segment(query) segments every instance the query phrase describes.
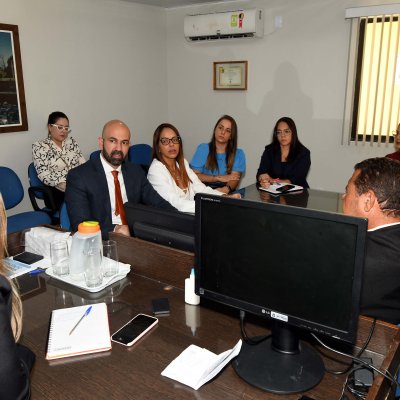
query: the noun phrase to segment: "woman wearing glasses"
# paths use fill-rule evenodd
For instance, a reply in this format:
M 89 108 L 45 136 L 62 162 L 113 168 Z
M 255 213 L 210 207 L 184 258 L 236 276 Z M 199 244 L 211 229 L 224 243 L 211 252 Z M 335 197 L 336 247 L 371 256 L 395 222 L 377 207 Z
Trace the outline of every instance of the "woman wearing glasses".
M 176 128 L 170 124 L 164 123 L 157 127 L 153 136 L 153 160 L 150 166 L 148 174 L 148 179 L 158 193 L 173 206 L 179 210 L 179 211 L 193 213 L 195 212 L 195 205 L 194 198 L 195 194 L 200 192 L 218 195 L 223 195 L 224 193 L 206 186 L 202 183 L 194 172 L 190 168 L 188 162 L 184 159 L 181 136 Z M 234 197 L 240 197 L 240 195 L 231 195 Z
M 66 185 L 66 178 L 69 170 L 85 162 L 80 149 L 77 143 L 69 134 L 71 131 L 68 117 L 62 112 L 57 111 L 51 113 L 48 118 L 48 137 L 33 144 L 32 148 L 33 162 L 39 178 L 44 184 L 53 188 L 53 192 L 57 207 L 63 202 Z
M 276 123 L 273 132 L 273 136 L 272 143 L 266 146 L 257 172 L 257 180 L 263 188 L 268 188 L 270 184 L 276 181 L 295 184 L 308 188 L 309 186 L 306 179 L 311 163 L 310 152 L 298 139 L 296 126 L 293 120 L 288 117 L 282 117 Z
M 393 153 L 387 154 L 386 157 L 394 160 L 400 161 L 400 122 L 398 126 L 397 125 L 397 130 L 392 133 L 394 137 L 394 146 L 396 151 Z
M 22 308 L 21 301 L 16 286 L 7 277 L 7 272 L 4 260 L 4 255 L 7 249 L 6 221 L 7 221 L 3 200 L 0 193 L 0 355 L 1 359 L 0 366 L 0 399 L 30 399 L 29 374 L 35 360 L 35 355 L 31 350 L 24 346 L 16 343 L 21 335 L 22 325 Z
M 218 187 L 225 193 L 229 193 L 236 189 L 242 174 L 245 172 L 246 164 L 245 156 L 243 150 L 237 148 L 237 126 L 236 122 L 231 116 L 223 115 L 217 122 L 214 128 L 213 135 L 210 143 L 204 143 L 199 145 L 191 161 L 190 165 L 201 181 L 207 185 L 215 188 Z

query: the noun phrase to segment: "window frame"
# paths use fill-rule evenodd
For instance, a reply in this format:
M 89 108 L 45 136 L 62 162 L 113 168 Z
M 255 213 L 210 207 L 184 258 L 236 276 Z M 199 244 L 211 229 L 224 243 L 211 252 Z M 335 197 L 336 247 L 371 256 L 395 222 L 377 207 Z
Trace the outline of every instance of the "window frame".
M 394 143 L 394 137 L 389 134 L 389 136 L 381 135 L 382 136 L 366 134 L 367 135 L 359 134 L 357 136 L 357 128 L 360 96 L 361 82 L 362 69 L 364 61 L 364 49 L 366 28 L 368 23 L 374 23 L 374 19 L 371 17 L 367 18 L 362 18 L 359 22 L 358 41 L 358 46 L 356 58 L 356 69 L 354 91 L 353 109 L 350 136 L 350 141 L 354 142 L 358 141 L 371 143 Z M 390 17 L 386 16 L 378 17 L 376 22 L 379 23 L 386 22 L 390 22 Z M 393 17 L 392 21 L 399 22 L 399 17 Z
M 389 5 L 362 7 L 346 9 L 346 18 L 351 20 L 351 26 L 348 64 L 347 83 L 344 114 L 342 144 L 370 144 L 371 146 L 375 144 L 382 144 L 387 146 L 394 142 L 394 137 L 385 129 L 386 133 L 378 134 L 357 133 L 359 108 L 361 90 L 362 72 L 363 63 L 365 63 L 364 55 L 365 37 L 367 30 L 368 23 L 396 22 L 398 25 L 400 22 L 400 3 Z M 400 43 L 397 43 L 398 52 L 400 48 Z M 393 110 L 390 114 L 393 115 Z

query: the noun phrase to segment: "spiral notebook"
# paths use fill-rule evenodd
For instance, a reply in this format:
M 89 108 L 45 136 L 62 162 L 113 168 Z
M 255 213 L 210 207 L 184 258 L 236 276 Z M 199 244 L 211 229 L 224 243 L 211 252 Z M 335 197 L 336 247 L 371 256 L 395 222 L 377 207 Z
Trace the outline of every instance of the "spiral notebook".
M 110 350 L 111 346 L 110 334 L 107 307 L 105 303 L 99 303 L 90 305 L 68 308 L 52 310 L 46 358 L 48 360 L 99 352 Z

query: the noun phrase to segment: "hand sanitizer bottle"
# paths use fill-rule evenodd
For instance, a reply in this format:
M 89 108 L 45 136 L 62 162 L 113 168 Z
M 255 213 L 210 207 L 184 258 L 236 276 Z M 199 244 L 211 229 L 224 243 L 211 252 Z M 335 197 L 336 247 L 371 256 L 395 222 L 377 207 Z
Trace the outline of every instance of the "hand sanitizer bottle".
M 195 279 L 194 268 L 192 268 L 191 273 L 189 278 L 185 279 L 185 302 L 189 304 L 196 305 L 200 304 L 200 296 L 196 295 L 195 292 Z

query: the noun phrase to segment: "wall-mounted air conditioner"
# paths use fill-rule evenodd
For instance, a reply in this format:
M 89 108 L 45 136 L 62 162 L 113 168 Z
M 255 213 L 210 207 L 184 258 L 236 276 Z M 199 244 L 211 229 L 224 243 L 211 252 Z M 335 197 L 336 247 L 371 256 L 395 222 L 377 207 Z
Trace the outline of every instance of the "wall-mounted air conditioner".
M 262 37 L 264 29 L 263 14 L 262 10 L 256 9 L 241 10 L 208 14 L 186 15 L 184 21 L 184 32 L 185 38 L 189 41 L 205 41 L 222 39 L 241 38 L 247 38 Z

